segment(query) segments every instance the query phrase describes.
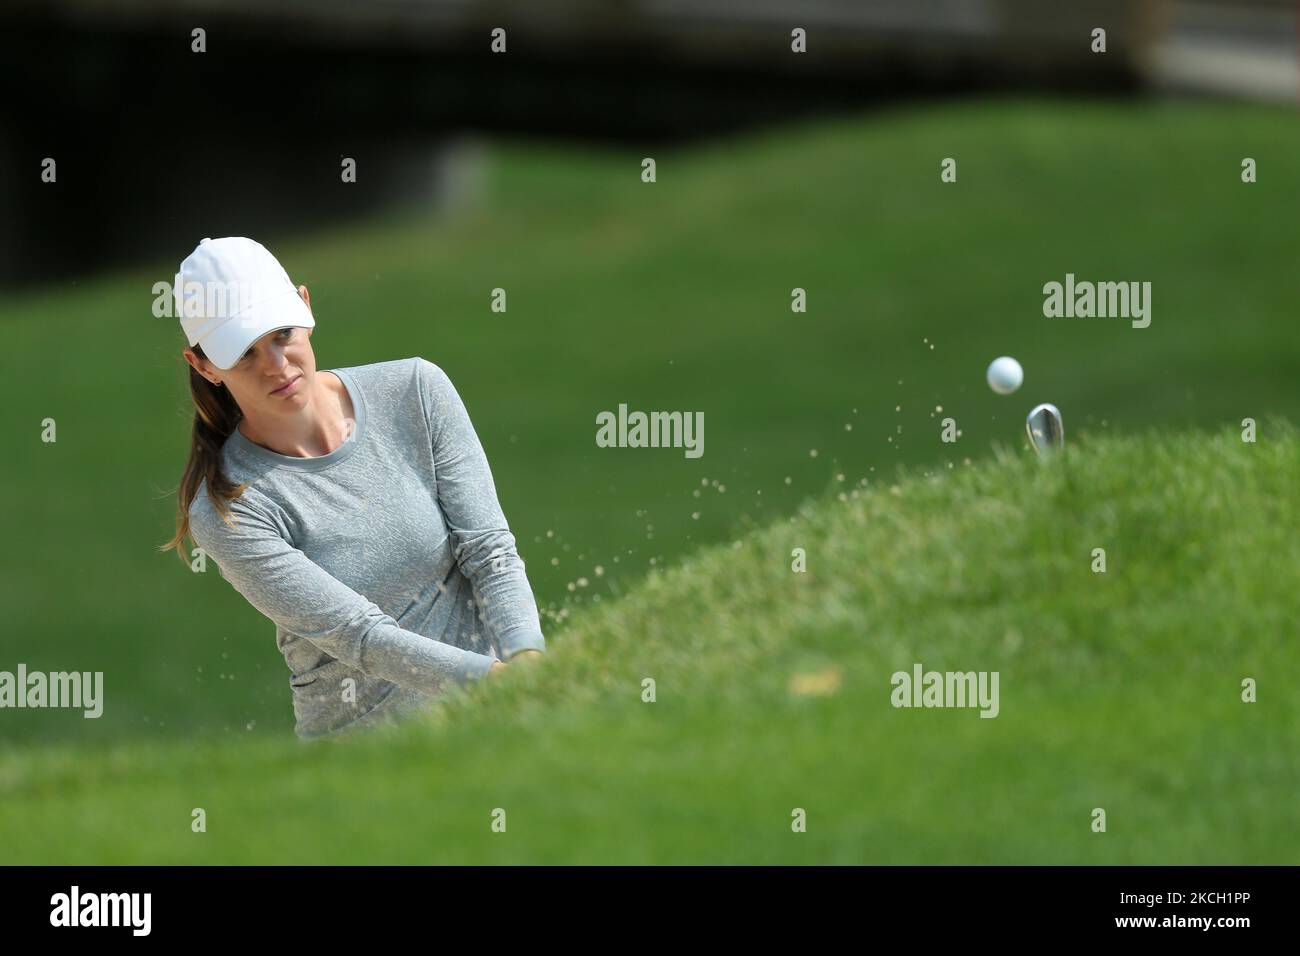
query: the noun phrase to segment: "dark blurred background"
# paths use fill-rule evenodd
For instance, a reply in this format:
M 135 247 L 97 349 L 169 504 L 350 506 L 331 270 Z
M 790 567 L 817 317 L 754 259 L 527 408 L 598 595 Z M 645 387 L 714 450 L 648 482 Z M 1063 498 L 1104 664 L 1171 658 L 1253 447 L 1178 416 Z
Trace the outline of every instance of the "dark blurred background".
M 0 282 L 11 287 L 136 261 L 192 243 L 193 221 L 210 223 L 203 234 L 269 234 L 347 220 L 385 206 L 454 203 L 457 133 L 509 134 L 634 143 L 692 140 L 797 117 L 846 111 L 875 103 L 1012 89 L 1122 91 L 1149 84 L 1294 98 L 1294 3 L 1284 0 L 1179 3 L 1162 0 L 874 0 L 824 0 L 816 4 L 714 0 L 575 0 L 547 3 L 460 0 L 148 2 L 9 0 L 0 9 L 5 40 L 0 70 Z M 362 173 L 355 188 L 340 191 L 337 160 L 354 156 Z M 1097 24 L 1108 29 L 1107 56 L 1092 55 L 1086 37 Z M 49 155 L 58 161 L 58 182 L 37 188 L 41 160 Z M 798 25 L 811 35 L 806 55 L 790 56 L 790 30 Z M 490 31 L 507 29 L 507 55 L 490 52 Z M 206 30 L 206 53 L 191 53 L 191 30 Z

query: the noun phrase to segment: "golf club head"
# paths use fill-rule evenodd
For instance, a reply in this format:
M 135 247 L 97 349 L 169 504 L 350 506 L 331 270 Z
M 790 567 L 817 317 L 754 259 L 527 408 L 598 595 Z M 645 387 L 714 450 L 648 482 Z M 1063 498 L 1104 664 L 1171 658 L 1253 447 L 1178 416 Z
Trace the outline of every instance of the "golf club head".
M 1040 458 L 1046 458 L 1060 451 L 1063 447 L 1064 441 L 1063 424 L 1060 412 L 1055 406 L 1049 403 L 1042 403 L 1033 408 L 1027 417 L 1026 425 L 1030 441 Z

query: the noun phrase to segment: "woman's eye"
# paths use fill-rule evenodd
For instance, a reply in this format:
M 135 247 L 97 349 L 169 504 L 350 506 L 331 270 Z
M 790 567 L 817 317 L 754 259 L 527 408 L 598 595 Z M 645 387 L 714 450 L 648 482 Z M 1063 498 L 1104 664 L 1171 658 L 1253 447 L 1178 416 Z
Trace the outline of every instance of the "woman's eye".
M 293 329 L 285 329 L 279 333 L 282 340 L 287 341 L 293 336 Z M 253 355 L 253 349 L 251 349 L 243 355 L 240 361 L 245 361 Z

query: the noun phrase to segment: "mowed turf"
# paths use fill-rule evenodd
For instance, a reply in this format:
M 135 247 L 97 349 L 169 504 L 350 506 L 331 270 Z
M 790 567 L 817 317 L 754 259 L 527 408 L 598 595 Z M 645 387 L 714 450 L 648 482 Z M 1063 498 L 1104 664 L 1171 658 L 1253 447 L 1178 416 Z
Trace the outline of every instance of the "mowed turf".
M 1066 458 L 1042 465 L 1024 450 L 1005 450 L 980 464 L 831 489 L 795 515 L 731 543 L 711 546 L 575 620 L 550 654 L 452 696 L 437 710 L 366 736 L 310 744 L 251 735 L 196 742 L 132 742 L 93 750 L 67 745 L 0 756 L 0 842 L 6 863 L 1035 863 L 1294 864 L 1300 856 L 1294 796 L 1300 786 L 1300 711 L 1290 677 L 1300 668 L 1293 600 L 1300 587 L 1299 437 L 1293 427 L 1267 422 L 1258 444 L 1243 444 L 1237 432 L 1076 436 Z M 892 673 L 924 669 L 999 673 L 999 714 L 990 720 L 974 709 L 897 709 L 891 705 Z M 793 549 L 806 550 L 807 572 L 791 571 Z M 1094 572 L 1093 548 L 1106 549 L 1106 572 Z M 1256 702 L 1242 701 L 1245 679 L 1257 681 Z M 1096 808 L 1106 811 L 1106 832 L 1092 830 Z M 191 831 L 194 811 L 202 809 L 207 832 Z M 801 811 L 807 832 L 791 831 Z
M 1068 432 L 1223 426 L 1251 417 L 1300 418 L 1297 250 L 1300 180 L 1290 168 L 1300 142 L 1292 111 L 1241 106 L 1045 101 L 965 104 L 829 120 L 695 148 L 590 149 L 523 143 L 492 146 L 480 200 L 458 219 L 401 218 L 304 238 L 258 236 L 313 293 L 316 356 L 324 369 L 420 354 L 445 368 L 462 393 L 486 448 L 555 650 L 564 649 L 565 612 L 615 600 L 647 572 L 790 512 L 838 476 L 883 478 L 900 463 L 934 467 L 987 457 L 992 440 L 1017 441 L 1027 409 L 1045 399 L 1061 407 Z M 142 269 L 1 300 L 5 500 L 0 667 L 105 672 L 106 711 L 97 721 L 69 713 L 5 712 L 0 737 L 11 742 L 289 735 L 292 723 L 287 676 L 271 626 L 212 570 L 198 575 L 154 547 L 169 537 L 191 419 L 176 320 L 151 316 L 154 289 L 203 235 L 241 234 L 238 221 L 178 230 L 175 256 Z M 1070 271 L 1081 279 L 1152 282 L 1152 326 L 1135 330 L 1123 319 L 1044 319 L 1041 288 Z M 597 413 L 632 408 L 704 412 L 704 456 L 690 460 L 678 449 L 598 449 Z M 1026 367 L 1026 386 L 1011 399 L 992 395 L 982 380 L 989 359 L 1013 353 Z M 963 434 L 956 446 L 939 441 L 942 419 L 952 416 Z M 1242 157 L 1257 159 L 1259 182 L 1240 183 Z M 640 182 L 641 158 L 657 158 L 658 182 Z M 939 181 L 942 158 L 958 160 L 957 183 Z M 808 312 L 790 312 L 793 288 L 807 290 Z M 507 312 L 489 310 L 495 288 L 506 290 Z M 716 642 L 718 637 L 697 626 L 683 641 Z M 44 419 L 56 422 L 57 443 L 40 441 Z M 742 673 L 729 693 L 743 694 L 757 675 Z

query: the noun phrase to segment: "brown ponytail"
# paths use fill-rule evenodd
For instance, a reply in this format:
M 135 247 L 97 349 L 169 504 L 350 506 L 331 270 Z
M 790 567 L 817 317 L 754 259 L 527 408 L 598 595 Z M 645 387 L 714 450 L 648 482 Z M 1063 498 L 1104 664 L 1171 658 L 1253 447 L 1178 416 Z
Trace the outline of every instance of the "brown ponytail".
M 226 524 L 232 524 L 228 502 L 240 496 L 247 487 L 247 483 L 236 485 L 225 476 L 221 468 L 221 452 L 223 444 L 243 417 L 238 405 L 225 387 L 215 385 L 188 365 L 191 397 L 196 410 L 193 421 L 190 452 L 178 491 L 176 533 L 170 541 L 160 547 L 160 551 L 175 549 L 180 560 L 189 563 L 183 545 L 189 533 L 189 508 L 197 495 L 200 483 L 205 479 L 210 498 Z M 199 345 L 190 348 L 198 358 L 207 359 Z

